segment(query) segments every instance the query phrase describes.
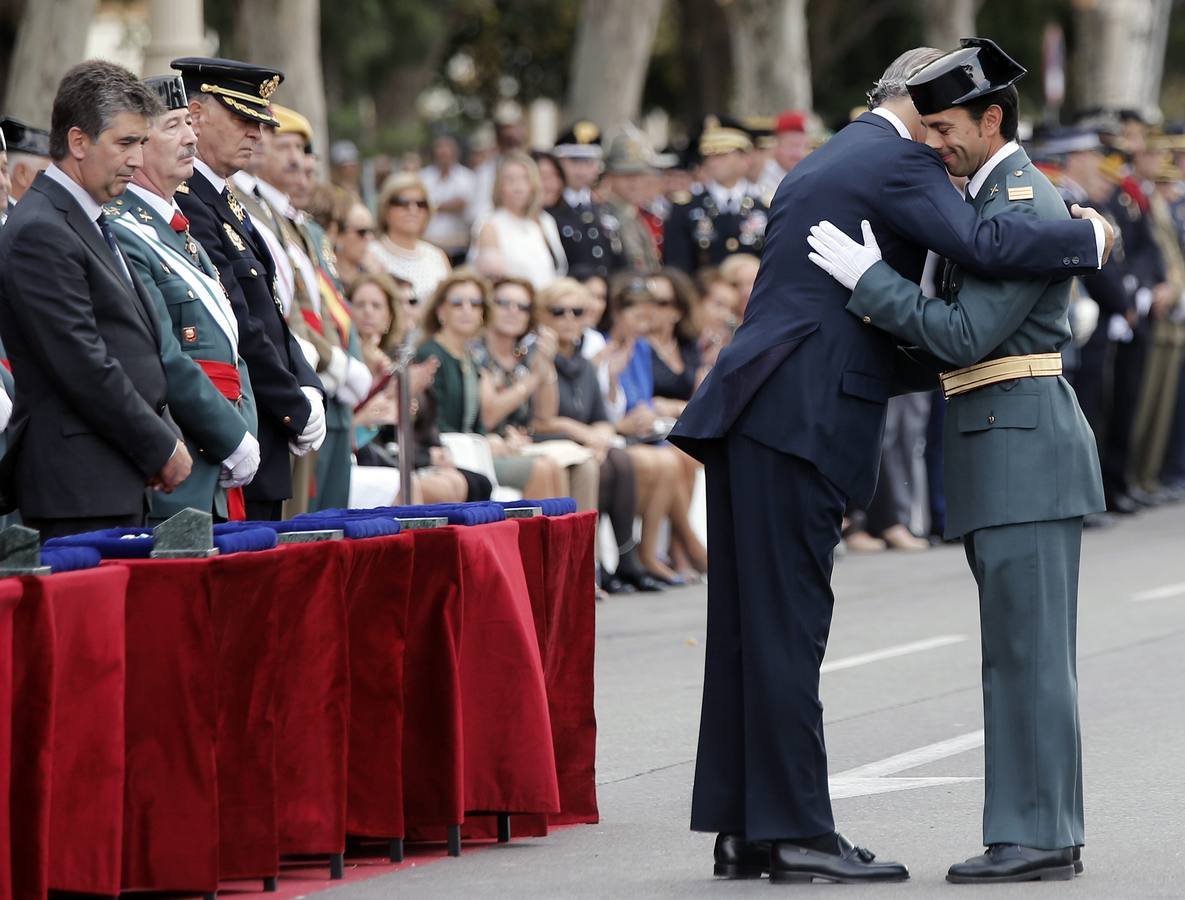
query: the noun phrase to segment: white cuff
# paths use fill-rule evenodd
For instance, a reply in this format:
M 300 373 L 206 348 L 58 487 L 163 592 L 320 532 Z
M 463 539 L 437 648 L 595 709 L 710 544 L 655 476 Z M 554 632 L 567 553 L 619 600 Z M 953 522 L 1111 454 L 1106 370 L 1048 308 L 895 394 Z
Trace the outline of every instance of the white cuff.
M 1105 230 L 1103 224 L 1096 219 L 1089 219 L 1094 228 L 1096 243 L 1096 268 L 1101 270 L 1103 263 L 1103 256 L 1105 245 Z
M 257 441 L 251 433 L 247 430 L 236 449 L 224 460 L 222 461 L 222 465 L 229 470 L 233 470 L 243 461 L 249 457 L 258 445 Z
M 349 357 L 338 347 L 331 347 L 329 360 L 325 370 L 319 374 L 327 396 L 334 397 L 347 378 Z
M 1152 290 L 1146 287 L 1141 287 L 1135 293 L 1134 298 L 1137 312 L 1140 318 L 1147 316 L 1153 301 L 1153 294 Z
M 319 355 L 314 345 L 310 342 L 295 334 L 293 335 L 310 366 L 315 372 L 319 359 Z
M 365 400 L 371 388 L 373 381 L 371 373 L 368 367 L 358 360 L 347 356 L 347 365 L 345 375 L 335 395 L 337 399 L 351 406 L 355 406 Z

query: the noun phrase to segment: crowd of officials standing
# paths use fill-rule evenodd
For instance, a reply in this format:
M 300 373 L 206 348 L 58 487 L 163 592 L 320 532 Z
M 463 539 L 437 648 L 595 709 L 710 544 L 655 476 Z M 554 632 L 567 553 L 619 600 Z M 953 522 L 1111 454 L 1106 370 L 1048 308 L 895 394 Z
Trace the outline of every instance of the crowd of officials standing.
M 601 585 L 608 591 L 657 590 L 703 576 L 708 557 L 691 512 L 699 466 L 664 438 L 742 318 L 763 248 L 769 203 L 782 178 L 826 137 L 814 115 L 791 110 L 768 120 L 707 116 L 684 146 L 657 151 L 637 128 L 620 129 L 606 140 L 597 124 L 578 120 L 547 150 L 529 149 L 522 119 L 499 116 L 489 141 L 438 134 L 425 155 L 364 167 L 350 142 L 327 143 L 298 111 L 273 102 L 284 73 L 232 60 L 184 57 L 166 74 L 142 80 L 110 62 L 82 62 L 63 78 L 45 129 L 5 117 L 0 146 L 0 335 L 4 343 L 0 415 L 7 449 L 0 467 L 2 505 L 48 536 L 159 521 L 188 505 L 223 519 L 278 518 L 307 510 L 393 502 L 399 477 L 395 361 L 412 355 L 413 497 L 423 503 L 486 499 L 499 484 L 530 497 L 570 495 L 609 521 L 618 549 Z M 1031 152 L 1068 199 L 1106 211 L 1122 238 L 1100 273 L 1079 281 L 1065 366 L 1098 440 L 1112 515 L 1185 497 L 1185 292 L 1185 134 L 1156 129 L 1126 110 L 1032 137 Z M 942 529 L 941 399 L 934 392 L 892 399 L 887 420 L 880 487 L 868 510 L 849 510 L 848 545 L 853 551 L 923 550 Z M 459 467 L 448 445 L 460 433 L 483 443 L 493 466 Z M 319 181 L 320 154 L 327 152 L 331 181 Z

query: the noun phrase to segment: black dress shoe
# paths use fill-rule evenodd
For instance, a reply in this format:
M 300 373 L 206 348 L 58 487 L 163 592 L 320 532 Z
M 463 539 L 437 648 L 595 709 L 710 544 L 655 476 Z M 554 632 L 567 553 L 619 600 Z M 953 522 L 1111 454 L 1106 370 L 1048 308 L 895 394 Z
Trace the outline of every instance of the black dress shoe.
M 621 573 L 621 579 L 633 589 L 643 592 L 660 592 L 666 590 L 666 585 L 656 577 L 645 571 Z
M 984 854 L 953 865 L 948 870 L 947 881 L 954 883 L 999 883 L 1043 880 L 1069 880 L 1074 877 L 1075 869 L 1072 848 L 1053 850 L 1044 850 L 1013 844 L 992 844 Z
M 837 835 L 839 853 L 832 853 L 816 850 L 788 841 L 777 841 L 773 843 L 771 855 L 770 882 L 775 883 L 797 883 L 818 881 L 840 883 L 895 882 L 909 880 L 909 871 L 900 863 L 876 860 L 875 854 L 862 847 L 857 847 L 841 835 Z
M 635 592 L 634 586 L 630 584 L 615 574 L 607 574 L 602 576 L 601 582 L 603 590 L 609 594 L 627 594 Z
M 1116 513 L 1122 515 L 1130 515 L 1139 511 L 1140 507 L 1128 494 L 1122 493 L 1108 496 L 1106 499 L 1106 508 L 1108 512 Z
M 1075 846 L 1072 850 L 1072 856 L 1074 871 L 1075 875 L 1080 874 L 1084 871 L 1084 865 L 1081 859 L 1081 847 Z
M 756 879 L 768 872 L 770 867 L 770 841 L 748 841 L 742 835 L 720 833 L 717 837 L 714 850 L 714 875 L 719 878 L 728 879 Z

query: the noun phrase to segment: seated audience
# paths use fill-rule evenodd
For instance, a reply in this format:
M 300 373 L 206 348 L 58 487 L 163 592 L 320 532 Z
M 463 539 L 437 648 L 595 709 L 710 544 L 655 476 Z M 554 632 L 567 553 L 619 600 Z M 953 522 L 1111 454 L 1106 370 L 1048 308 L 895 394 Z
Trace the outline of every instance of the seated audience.
M 424 182 L 415 173 L 401 172 L 389 177 L 379 198 L 377 218 L 382 234 L 369 248 L 371 254 L 383 270 L 411 282 L 419 298 L 431 297 L 437 286 L 452 270 L 444 251 L 422 239 L 433 212 Z
M 742 318 L 756 279 L 759 266 L 759 258 L 750 254 L 738 253 L 726 257 L 721 263 L 719 269 L 724 278 L 738 291 L 737 317 L 739 322 Z
M 739 291 L 716 267 L 706 267 L 697 273 L 697 284 L 701 295 L 700 310 L 701 333 L 699 343 L 702 361 L 707 366 L 714 365 L 720 352 L 731 340 L 739 323 Z
M 707 371 L 703 365 L 699 347 L 698 304 L 695 289 L 689 277 L 679 270 L 666 268 L 651 276 L 647 284 L 651 299 L 651 312 L 646 340 L 653 351 L 652 358 L 655 410 L 659 415 L 675 418 L 679 416 Z
M 544 209 L 552 207 L 559 202 L 566 184 L 564 174 L 556 157 L 550 152 L 535 150 L 530 155 L 538 167 L 541 185 L 541 204 Z
M 351 203 L 339 225 L 336 240 L 336 261 L 339 279 L 347 286 L 361 275 L 385 271 L 384 267 L 374 258 L 370 251 L 375 235 L 374 219 L 369 210 L 364 204 L 355 201 Z

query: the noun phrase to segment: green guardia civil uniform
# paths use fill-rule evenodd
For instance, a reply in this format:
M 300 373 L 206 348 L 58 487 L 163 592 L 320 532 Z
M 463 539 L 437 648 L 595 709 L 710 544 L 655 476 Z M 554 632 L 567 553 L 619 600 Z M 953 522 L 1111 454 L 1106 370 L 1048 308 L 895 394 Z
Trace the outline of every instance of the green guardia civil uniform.
M 1105 509 L 1096 443 L 1070 386 L 1059 376 L 1017 378 L 949 398 L 944 437 L 947 537 L 963 537 L 967 559 L 979 587 L 985 739 L 984 844 L 1013 843 L 1047 850 L 1084 843 L 1080 732 L 1077 705 L 1076 654 L 1077 591 L 1083 516 Z M 944 276 L 943 299 L 931 299 L 881 261 L 859 280 L 847 308 L 872 326 L 879 327 L 961 369 L 986 359 L 1060 351 L 1070 340 L 1071 279 L 987 280 L 953 267 Z M 1059 194 L 1018 146 L 992 169 L 971 202 L 982 217 L 1019 212 L 1048 220 L 1069 217 Z
M 162 327 L 170 325 L 174 340 L 162 340 L 162 353 L 180 353 L 194 360 L 228 364 L 238 369 L 241 395 L 231 402 L 207 376 L 190 378 L 178 386 L 170 377 L 169 392 L 170 411 L 180 427 L 193 462 L 190 476 L 170 494 L 152 492 L 150 519 L 162 520 L 189 506 L 227 519 L 227 491 L 218 485 L 222 462 L 240 445 L 246 431 L 257 434 L 257 416 L 246 365 L 238 353 L 238 326 L 215 267 L 203 249 L 185 232 L 176 232 L 164 216 L 165 206 L 175 207 L 172 200 L 151 199 L 135 185 L 104 209 L 118 242 L 155 305 Z

